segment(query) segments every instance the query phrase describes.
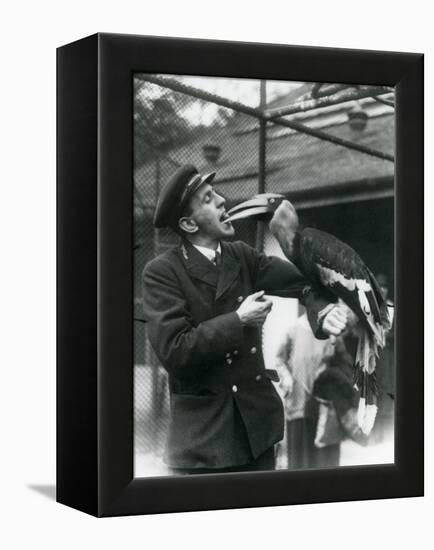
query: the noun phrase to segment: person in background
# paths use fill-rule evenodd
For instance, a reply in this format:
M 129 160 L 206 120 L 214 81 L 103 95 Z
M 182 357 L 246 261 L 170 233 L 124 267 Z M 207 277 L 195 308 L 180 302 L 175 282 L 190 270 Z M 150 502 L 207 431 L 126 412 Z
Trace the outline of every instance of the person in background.
M 347 328 L 337 339 L 317 340 L 309 329 L 309 324 L 304 313 L 285 334 L 277 350 L 275 365 L 280 377 L 279 388 L 284 404 L 286 423 L 286 452 L 288 469 L 339 467 L 341 442 L 348 438 L 363 446 L 367 445 L 369 439 L 362 433 L 357 421 L 357 405 L 358 399 L 353 382 L 353 356 L 347 345 L 352 332 Z M 351 319 L 351 312 L 347 310 L 347 318 Z
M 310 328 L 305 312 L 284 334 L 276 353 L 275 365 L 280 377 L 279 392 L 283 399 L 286 423 L 286 432 L 285 437 L 287 460 L 287 469 L 299 469 L 336 466 L 339 462 L 339 445 L 329 445 L 319 448 L 314 445 L 317 423 L 317 408 L 312 396 L 315 381 L 319 374 L 326 368 L 328 359 L 334 354 L 335 350 L 334 346 L 329 339 L 323 340 L 316 339 Z

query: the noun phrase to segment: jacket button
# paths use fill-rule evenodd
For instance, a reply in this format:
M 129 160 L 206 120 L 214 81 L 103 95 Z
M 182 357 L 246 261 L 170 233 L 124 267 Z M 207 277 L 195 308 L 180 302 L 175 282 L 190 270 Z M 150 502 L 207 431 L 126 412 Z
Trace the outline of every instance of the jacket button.
M 311 286 L 305 286 L 302 291 L 302 296 L 305 297 L 311 292 Z
M 237 300 L 240 304 L 243 300 L 244 299 L 243 296 L 239 296 L 237 299 Z
M 239 352 L 237 351 L 239 350 L 234 350 L 233 353 L 233 355 L 237 356 Z
M 262 378 L 262 376 L 261 375 L 257 375 L 255 378 L 256 381 L 260 381 Z
M 231 356 L 231 354 L 230 353 L 226 353 L 225 356 L 226 358 L 230 358 Z
M 239 390 L 238 389 L 236 385 L 233 385 L 232 388 L 232 392 L 235 393 Z
M 256 354 L 257 350 L 257 348 L 253 346 L 250 351 L 251 354 Z
M 232 360 L 231 358 L 227 358 L 226 361 L 227 364 L 230 365 L 232 364 Z

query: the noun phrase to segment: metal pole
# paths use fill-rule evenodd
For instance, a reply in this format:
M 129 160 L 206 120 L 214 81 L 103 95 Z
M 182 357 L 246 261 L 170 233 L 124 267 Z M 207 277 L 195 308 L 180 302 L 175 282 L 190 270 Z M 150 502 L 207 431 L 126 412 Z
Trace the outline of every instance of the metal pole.
M 324 96 L 333 94 L 345 89 L 350 85 L 346 84 L 341 84 L 321 83 L 319 82 L 314 84 L 311 90 L 311 96 L 314 98 L 324 97 Z M 323 89 L 320 88 L 325 88 L 325 90 Z
M 212 102 L 227 108 L 248 114 L 257 118 L 258 117 L 259 110 L 240 103 L 214 94 L 185 84 L 169 77 L 163 77 L 147 74 L 136 75 L 137 79 L 149 82 L 172 90 L 178 92 L 207 101 Z
M 312 88 L 310 94 L 311 98 L 321 98 L 333 95 L 338 93 L 344 90 L 352 88 L 356 88 L 361 89 L 362 87 L 367 88 L 368 86 L 359 85 L 353 84 L 341 84 L 319 83 L 315 83 Z M 385 93 L 392 92 L 394 88 L 387 86 L 380 86 L 384 91 L 380 93 Z
M 373 98 L 377 101 L 381 103 L 389 106 L 393 108 L 395 108 L 395 104 L 394 101 L 382 98 L 381 98 L 378 96 L 373 96 Z
M 333 136 L 319 130 L 310 128 L 300 123 L 283 119 L 273 120 L 274 117 L 267 116 L 258 109 L 252 108 L 240 103 L 188 86 L 173 79 L 158 77 L 151 75 L 140 75 L 139 79 L 143 80 L 195 97 L 250 115 L 260 120 L 264 119 L 279 125 L 293 129 L 297 131 L 347 148 L 353 150 L 388 161 L 394 162 L 394 156 L 353 142 Z
M 267 122 L 262 117 L 259 121 L 259 141 L 258 170 L 258 193 L 264 193 L 266 188 L 266 138 Z M 264 249 L 264 227 L 262 223 L 257 222 L 256 237 L 256 248 L 261 251 Z M 266 104 L 266 80 L 260 80 L 260 98 L 259 107 L 261 112 L 264 112 Z
M 349 141 L 327 133 L 317 129 L 313 129 L 303 124 L 293 121 L 290 122 L 285 119 L 280 119 L 272 122 L 276 124 L 288 127 L 297 131 L 332 143 L 341 146 L 385 160 L 392 162 L 394 162 L 394 156 L 390 154 L 378 151 L 366 146 Z
M 308 99 L 300 101 L 286 107 L 267 110 L 265 114 L 274 120 L 279 117 L 297 113 L 335 105 L 355 100 L 373 97 L 377 100 L 377 96 L 381 94 L 390 93 L 390 91 L 386 90 L 382 87 L 370 87 L 362 90 L 352 89 L 344 92 L 338 97 L 331 97 L 327 96 L 316 99 Z M 381 100 L 385 102 L 387 100 Z

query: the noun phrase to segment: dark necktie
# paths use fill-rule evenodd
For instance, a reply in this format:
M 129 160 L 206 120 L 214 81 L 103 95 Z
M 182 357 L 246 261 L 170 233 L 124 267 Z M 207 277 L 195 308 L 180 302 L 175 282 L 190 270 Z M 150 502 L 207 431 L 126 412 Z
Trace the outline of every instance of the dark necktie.
M 221 264 L 221 253 L 220 253 L 217 251 L 216 251 L 214 260 L 214 264 L 215 264 L 217 268 L 219 268 Z

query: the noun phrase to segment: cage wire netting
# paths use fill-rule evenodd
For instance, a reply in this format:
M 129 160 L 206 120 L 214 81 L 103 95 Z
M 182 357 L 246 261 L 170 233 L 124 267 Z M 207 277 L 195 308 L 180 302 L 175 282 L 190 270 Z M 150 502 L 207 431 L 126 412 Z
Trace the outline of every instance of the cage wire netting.
M 384 222 L 381 236 L 372 231 L 369 219 L 359 219 L 358 223 L 364 225 L 364 233 L 359 245 L 369 249 L 385 242 L 387 249 L 389 276 L 393 267 L 393 242 L 389 243 L 391 231 L 393 240 L 393 206 L 381 205 L 381 197 L 390 196 L 390 180 L 393 188 L 393 162 L 310 135 L 273 121 L 265 121 L 257 115 L 255 109 L 273 108 L 277 109 L 305 98 L 312 90 L 313 83 L 288 83 L 272 94 L 273 83 L 232 81 L 227 87 L 231 92 L 228 106 L 206 89 L 192 88 L 187 77 L 136 74 L 134 80 L 134 298 L 134 427 L 135 475 L 156 475 L 164 473 L 163 456 L 169 417 L 169 404 L 167 375 L 150 346 L 143 314 L 141 275 L 147 262 L 178 242 L 179 237 L 169 230 L 154 228 L 152 221 L 156 202 L 162 188 L 178 167 L 188 163 L 194 164 L 201 173 L 216 171 L 214 187 L 227 201 L 227 208 L 260 192 L 275 192 L 287 194 L 299 210 L 300 218 L 312 223 L 319 216 L 311 214 L 319 205 L 329 209 L 324 219 L 325 228 L 337 234 L 344 231 L 348 240 L 348 225 L 338 225 L 343 208 L 351 208 L 351 198 L 340 208 L 336 207 L 340 197 L 348 193 L 348 181 L 354 182 L 353 191 L 364 182 L 371 181 L 370 193 L 378 194 L 380 210 Z M 344 102 L 330 110 L 326 107 L 310 111 L 300 110 L 283 118 L 329 134 L 343 140 L 384 152 L 389 155 L 393 154 L 393 107 L 369 98 Z M 253 221 L 235 222 L 236 237 L 271 254 L 281 255 L 277 244 L 268 231 Z M 369 123 L 360 131 L 351 126 L 349 114 L 357 110 L 369 112 Z M 347 211 L 349 221 L 354 212 Z M 213 83 L 220 79 L 209 78 Z

